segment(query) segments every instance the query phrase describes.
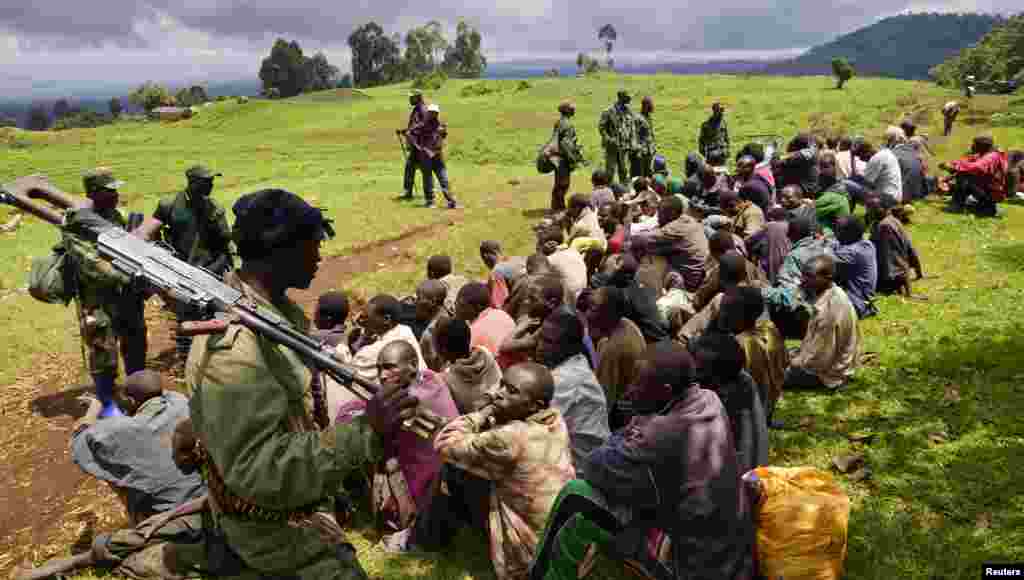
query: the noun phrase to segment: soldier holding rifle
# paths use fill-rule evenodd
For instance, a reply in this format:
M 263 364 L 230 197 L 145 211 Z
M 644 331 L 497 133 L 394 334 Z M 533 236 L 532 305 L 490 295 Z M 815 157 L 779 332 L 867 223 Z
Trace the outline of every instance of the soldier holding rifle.
M 404 189 L 403 199 L 412 199 L 415 182 L 415 173 L 418 167 L 422 169 L 424 182 L 431 177 L 429 170 L 420 163 L 415 140 L 418 138 L 418 134 L 426 124 L 428 119 L 428 113 L 421 91 L 415 90 L 409 94 L 409 102 L 412 109 L 406 129 L 398 129 L 395 133 L 399 136 L 405 158 L 404 179 L 403 185 Z
M 92 257 L 92 247 L 67 232 L 62 243 L 71 258 L 69 277 L 74 279 L 75 295 L 79 309 L 80 332 L 87 354 L 89 369 L 93 379 L 97 397 L 102 405 L 101 418 L 123 415 L 113 396 L 118 367 L 118 350 L 122 356 L 126 376 L 144 369 L 147 349 L 147 333 L 143 312 L 145 298 L 140 292 L 100 267 Z M 88 206 L 102 218 L 123 229 L 128 229 L 128 222 L 117 208 L 119 197 L 118 189 L 122 182 L 117 180 L 108 168 L 98 168 L 85 174 L 83 181 L 85 192 L 91 203 L 77 204 Z
M 191 412 L 194 427 L 207 456 L 206 469 L 214 515 L 208 532 L 238 566 L 245 565 L 265 575 L 306 579 L 335 578 L 367 578 L 350 543 L 346 543 L 330 500 L 341 491 L 342 481 L 353 468 L 382 459 L 381 438 L 393 434 L 402 421 L 413 418 L 417 401 L 404 390 L 389 386 L 382 389 L 367 404 L 366 413 L 349 424 L 318 431 L 310 408 L 323 409 L 322 401 L 309 402 L 310 370 L 294 351 L 280 347 L 241 324 L 232 322 L 223 333 L 197 337 L 186 368 L 186 380 L 193 393 Z M 288 288 L 309 288 L 318 267 L 321 242 L 334 234 L 328 219 L 295 194 L 281 190 L 263 190 L 241 197 L 233 207 L 236 218 L 233 234 L 242 267 L 227 276 L 226 283 L 238 289 L 250 301 L 287 319 L 298 330 L 307 332 L 309 324 L 301 308 L 285 296 Z M 214 570 L 216 575 L 238 573 L 228 565 L 226 570 Z

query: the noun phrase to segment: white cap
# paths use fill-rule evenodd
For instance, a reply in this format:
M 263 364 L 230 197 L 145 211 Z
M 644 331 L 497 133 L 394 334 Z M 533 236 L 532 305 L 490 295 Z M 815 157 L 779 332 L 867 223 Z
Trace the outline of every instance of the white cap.
M 429 112 L 435 112 L 439 113 L 440 109 L 439 105 L 435 104 L 430 104 L 427 108 L 428 113 Z

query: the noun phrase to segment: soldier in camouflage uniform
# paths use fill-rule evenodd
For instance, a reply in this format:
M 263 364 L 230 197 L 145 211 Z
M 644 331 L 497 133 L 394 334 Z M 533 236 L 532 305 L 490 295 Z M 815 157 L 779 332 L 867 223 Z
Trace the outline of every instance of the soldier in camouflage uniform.
M 118 416 L 123 414 L 112 397 L 117 374 L 119 345 L 126 376 L 144 369 L 147 349 L 147 332 L 143 315 L 144 301 L 142 294 L 98 257 L 95 245 L 68 233 L 64 241 L 74 272 L 76 295 L 80 310 L 80 330 L 88 355 L 89 369 L 94 381 L 97 397 L 103 405 L 100 417 Z M 116 226 L 127 229 L 127 220 L 117 208 L 119 197 L 118 188 L 121 184 L 108 169 L 100 168 L 86 173 L 83 179 L 84 189 L 95 213 Z M 74 221 L 74 214 L 70 214 L 69 220 Z
M 598 127 L 605 153 L 605 169 L 613 179 L 617 176 L 621 184 L 629 184 L 630 156 L 638 147 L 636 136 L 636 122 L 633 114 L 629 108 L 631 98 L 626 91 L 618 91 L 617 103 L 602 113 Z
M 653 160 L 656 153 L 656 145 L 654 128 L 652 116 L 654 109 L 653 99 L 649 95 L 642 98 L 640 114 L 635 116 L 637 149 L 631 153 L 631 177 L 641 176 L 646 177 L 651 177 Z
M 344 478 L 355 469 L 382 459 L 382 438 L 391 438 L 401 422 L 412 418 L 417 400 L 397 388 L 386 387 L 368 402 L 365 413 L 350 423 L 317 429 L 324 402 L 311 391 L 311 371 L 293 351 L 268 341 L 239 323 L 230 323 L 225 332 L 196 338 L 186 366 L 186 381 L 193 394 L 190 404 L 193 427 L 206 457 L 204 472 L 208 483 L 212 516 L 204 524 L 204 533 L 226 558 L 213 571 L 213 575 L 239 575 L 245 567 L 264 577 L 301 579 L 366 578 L 352 546 L 347 543 L 334 513 Z M 236 218 L 232 234 L 242 265 L 227 276 L 225 282 L 241 291 L 254 304 L 277 314 L 304 332 L 310 325 L 299 306 L 286 297 L 288 288 L 309 288 L 318 267 L 321 241 L 334 234 L 327 219 L 295 194 L 281 190 L 264 190 L 241 197 L 233 207 Z
M 729 158 L 730 143 L 727 126 L 724 116 L 725 109 L 721 103 L 715 102 L 712 107 L 712 115 L 702 124 L 699 139 L 699 152 L 706 160 L 716 155 L 716 151 L 720 151 L 721 156 L 724 160 Z
M 170 245 L 181 259 L 191 264 L 208 270 L 222 277 L 233 266 L 230 245 L 230 232 L 224 210 L 210 198 L 214 183 L 214 178 L 222 176 L 203 165 L 195 165 L 186 170 L 187 188 L 175 196 L 161 199 L 153 215 L 155 236 Z M 185 304 L 178 304 L 175 309 L 178 323 L 200 319 L 201 313 Z M 184 361 L 191 345 L 191 338 L 179 335 L 175 338 L 180 359 Z
M 561 115 L 554 128 L 552 139 L 552 143 L 557 150 L 558 162 L 555 169 L 551 201 L 551 210 L 556 212 L 565 210 L 565 196 L 568 192 L 571 182 L 571 173 L 578 165 L 586 163 L 577 140 L 576 131 L 570 120 L 575 114 L 575 105 L 569 101 L 564 101 L 557 107 Z

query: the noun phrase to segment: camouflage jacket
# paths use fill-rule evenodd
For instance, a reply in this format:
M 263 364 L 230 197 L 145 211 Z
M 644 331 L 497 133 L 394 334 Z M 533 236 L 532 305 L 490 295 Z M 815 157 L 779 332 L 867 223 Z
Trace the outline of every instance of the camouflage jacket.
M 330 512 L 334 506 L 325 502 L 342 491 L 342 481 L 353 469 L 380 459 L 382 454 L 380 439 L 361 419 L 319 431 L 314 420 L 310 370 L 293 351 L 271 342 L 238 323 L 231 323 L 223 333 L 197 337 L 190 352 L 185 371 L 186 383 L 191 392 L 190 413 L 197 436 L 208 454 L 207 471 L 215 470 L 230 495 L 261 510 L 281 512 L 309 512 L 326 506 Z M 309 323 L 299 306 L 287 299 L 277 303 L 270 303 L 230 272 L 224 281 L 243 292 L 247 299 L 285 318 L 297 329 L 308 331 Z M 218 504 L 221 498 L 213 497 L 214 511 L 223 519 L 246 521 L 232 506 Z M 232 538 L 232 544 L 249 542 L 247 538 Z
M 653 120 L 650 115 L 638 114 L 635 117 L 637 148 L 636 154 L 650 156 L 654 156 L 656 152 L 656 144 Z
M 717 122 L 711 117 L 702 124 L 699 139 L 699 152 L 706 160 L 711 152 L 716 149 L 722 149 L 726 160 L 729 157 L 730 143 L 727 124 L 724 117 Z
M 571 169 L 584 162 L 582 151 L 578 143 L 576 131 L 568 117 L 563 115 L 555 125 L 553 133 L 552 142 L 557 145 L 559 155 L 569 163 Z
M 477 476 L 492 481 L 487 528 L 490 535 L 490 551 L 497 578 L 503 580 L 525 578 L 555 499 L 563 486 L 575 476 L 566 424 L 556 409 L 544 409 L 521 421 L 512 421 L 487 430 L 484 415 L 477 412 L 454 419 L 436 436 L 435 445 L 443 460 Z
M 89 312 L 102 312 L 113 320 L 118 319 L 121 308 L 126 306 L 129 301 L 136 310 L 139 295 L 130 291 L 130 280 L 118 271 L 107 261 L 100 257 L 95 241 L 80 234 L 75 230 L 81 216 L 83 225 L 89 218 L 88 213 L 80 213 L 72 211 L 67 213 L 65 220 L 65 227 L 61 243 L 71 259 L 72 275 L 76 289 L 75 295 L 82 309 Z M 127 221 L 117 209 L 93 212 L 98 216 L 123 229 L 127 227 Z
M 628 107 L 621 107 L 614 105 L 602 113 L 598 126 L 603 148 L 608 149 L 615 149 L 625 152 L 631 152 L 636 150 L 638 146 L 637 139 L 636 122 L 632 113 Z

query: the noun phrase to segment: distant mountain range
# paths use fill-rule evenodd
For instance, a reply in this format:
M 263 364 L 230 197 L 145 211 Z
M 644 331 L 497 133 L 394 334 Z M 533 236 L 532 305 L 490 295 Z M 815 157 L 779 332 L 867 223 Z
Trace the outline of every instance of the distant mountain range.
M 766 66 L 762 72 L 769 74 L 792 75 L 830 75 L 832 58 L 843 57 L 850 61 L 860 76 L 881 76 L 908 79 L 927 79 L 929 69 L 976 43 L 996 25 L 1005 21 L 1001 16 L 973 13 L 959 14 L 918 13 L 889 17 L 840 37 L 828 43 L 814 47 L 798 57 Z
M 689 51 L 632 59 L 627 55 L 619 55 L 615 71 L 626 74 L 759 74 L 782 75 L 830 75 L 832 58 L 844 57 L 853 64 L 859 76 L 883 76 L 910 79 L 927 79 L 929 69 L 975 44 L 996 25 L 1006 22 L 1002 17 L 978 13 L 957 14 L 919 13 L 889 17 L 810 49 L 794 58 L 787 58 L 794 52 L 766 51 L 762 54 L 738 53 Z M 0 85 L 29 86 L 32 98 L 6 98 L 0 94 L 0 116 L 15 117 L 23 127 L 30 102 L 42 102 L 50 106 L 60 97 L 69 97 L 72 106 L 106 113 L 110 96 L 119 95 L 127 110 L 132 111 L 126 96 L 133 88 L 127 85 L 107 85 L 73 86 L 50 80 L 37 80 L 6 76 L 0 70 Z M 483 75 L 489 79 L 517 79 L 543 76 L 548 70 L 557 69 L 560 76 L 574 76 L 577 72 L 574 55 L 557 58 L 524 58 L 517 61 L 491 62 Z M 210 83 L 206 90 L 210 96 L 229 95 L 256 96 L 262 87 L 255 76 L 250 79 Z

